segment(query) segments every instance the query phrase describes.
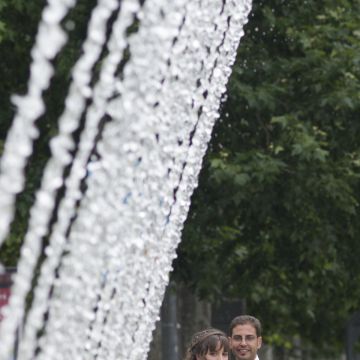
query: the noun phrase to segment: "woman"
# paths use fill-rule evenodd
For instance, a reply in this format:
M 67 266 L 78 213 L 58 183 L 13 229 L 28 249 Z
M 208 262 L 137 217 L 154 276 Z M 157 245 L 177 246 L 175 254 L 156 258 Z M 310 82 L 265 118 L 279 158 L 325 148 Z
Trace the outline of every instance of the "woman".
M 228 360 L 229 346 L 228 338 L 222 331 L 212 328 L 195 333 L 193 336 L 190 344 L 187 350 L 187 354 L 185 360 Z

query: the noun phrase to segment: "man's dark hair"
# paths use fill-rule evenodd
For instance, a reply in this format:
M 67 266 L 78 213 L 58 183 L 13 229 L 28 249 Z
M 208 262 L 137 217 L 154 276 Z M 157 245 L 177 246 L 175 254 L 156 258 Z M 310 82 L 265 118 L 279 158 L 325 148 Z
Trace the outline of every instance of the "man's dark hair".
M 238 325 L 243 325 L 248 324 L 252 325 L 255 329 L 256 330 L 256 334 L 259 338 L 261 336 L 262 330 L 261 322 L 256 318 L 252 316 L 248 315 L 242 315 L 235 317 L 231 322 L 229 328 L 229 335 L 231 338 L 233 329 Z

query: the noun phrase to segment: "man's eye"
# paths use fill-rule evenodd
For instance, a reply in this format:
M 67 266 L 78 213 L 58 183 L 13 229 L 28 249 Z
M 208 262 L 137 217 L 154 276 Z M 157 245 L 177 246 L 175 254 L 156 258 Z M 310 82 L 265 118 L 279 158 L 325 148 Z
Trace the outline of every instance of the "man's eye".
M 240 336 L 242 335 L 237 335 L 233 336 L 233 338 L 234 341 L 238 341 L 241 342 L 239 341 L 251 342 L 255 340 L 256 338 L 256 336 L 252 335 Z

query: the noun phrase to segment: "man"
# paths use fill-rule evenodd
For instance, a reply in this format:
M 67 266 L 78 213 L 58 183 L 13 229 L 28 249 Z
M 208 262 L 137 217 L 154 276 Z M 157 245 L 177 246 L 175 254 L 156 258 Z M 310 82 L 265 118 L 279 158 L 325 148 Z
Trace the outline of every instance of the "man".
M 229 337 L 230 347 L 234 357 L 237 360 L 259 360 L 257 354 L 258 349 L 260 349 L 262 343 L 261 330 L 261 325 L 260 321 L 256 318 L 252 316 L 248 315 L 242 315 L 234 318 L 231 322 L 229 328 Z

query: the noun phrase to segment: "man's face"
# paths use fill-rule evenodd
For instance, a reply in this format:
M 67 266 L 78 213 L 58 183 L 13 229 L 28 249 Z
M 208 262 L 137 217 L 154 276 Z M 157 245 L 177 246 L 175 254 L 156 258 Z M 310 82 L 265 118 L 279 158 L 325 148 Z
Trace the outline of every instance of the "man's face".
M 242 325 L 237 325 L 233 328 L 232 332 L 232 336 L 229 338 L 230 342 L 230 346 L 234 355 L 237 360 L 253 360 L 256 358 L 257 350 L 261 347 L 262 339 L 261 337 L 257 337 L 256 333 L 256 329 L 250 324 L 246 324 Z

